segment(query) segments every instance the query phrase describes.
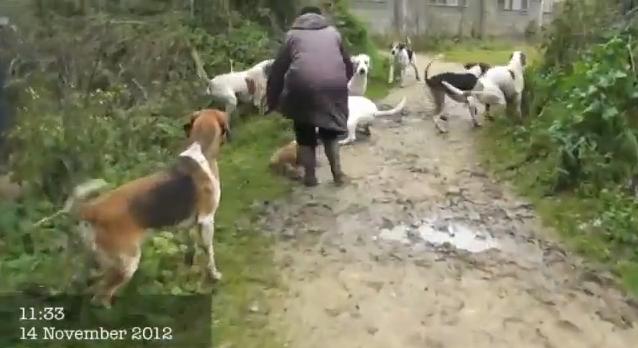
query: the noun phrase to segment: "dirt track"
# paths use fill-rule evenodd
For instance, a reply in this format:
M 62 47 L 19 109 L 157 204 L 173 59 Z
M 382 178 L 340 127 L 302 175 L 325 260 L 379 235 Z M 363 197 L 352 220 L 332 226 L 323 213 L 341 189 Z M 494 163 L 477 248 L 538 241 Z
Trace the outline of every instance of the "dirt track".
M 355 179 L 351 185 L 338 189 L 333 186 L 325 159 L 319 173 L 320 186 L 312 189 L 298 188 L 288 202 L 281 202 L 272 207 L 266 222 L 268 229 L 282 237 L 277 249 L 278 262 L 287 286 L 287 296 L 271 312 L 273 322 L 280 324 L 288 347 L 310 348 L 475 347 L 629 348 L 638 346 L 638 309 L 627 304 L 606 277 L 586 272 L 577 259 L 543 238 L 542 227 L 528 204 L 514 197 L 503 185 L 492 180 L 477 163 L 474 140 L 477 129 L 472 129 L 468 114 L 458 105 L 452 106 L 450 134 L 438 135 L 430 118 L 430 99 L 421 83 L 416 84 L 410 74 L 408 86 L 394 91 L 384 102 L 394 104 L 403 96 L 408 96 L 407 113 L 402 119 L 379 120 L 372 128 L 372 137 L 343 149 L 345 171 Z M 441 63 L 432 67 L 436 70 L 460 67 Z M 421 67 L 428 61 L 419 57 Z

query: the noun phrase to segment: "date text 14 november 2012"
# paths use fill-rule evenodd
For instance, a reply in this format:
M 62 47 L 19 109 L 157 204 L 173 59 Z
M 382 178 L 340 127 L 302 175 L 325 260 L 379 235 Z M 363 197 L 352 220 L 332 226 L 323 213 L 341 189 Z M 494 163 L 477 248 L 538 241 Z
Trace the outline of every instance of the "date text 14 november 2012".
M 54 327 L 42 327 L 38 328 L 34 327 L 29 328 L 21 327 L 20 338 L 24 340 L 112 340 L 172 340 L 172 329 L 169 327 L 133 327 L 129 329 L 108 329 L 101 327 L 94 329 L 61 329 Z

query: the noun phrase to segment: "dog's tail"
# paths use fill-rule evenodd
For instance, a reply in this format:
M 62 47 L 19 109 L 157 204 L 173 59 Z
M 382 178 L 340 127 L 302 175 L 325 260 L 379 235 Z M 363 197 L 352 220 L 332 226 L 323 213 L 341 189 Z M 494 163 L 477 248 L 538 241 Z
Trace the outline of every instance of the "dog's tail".
M 379 111 L 375 112 L 374 116 L 376 117 L 391 116 L 396 114 L 402 111 L 405 106 L 406 102 L 406 98 L 404 96 L 401 101 L 393 108 L 389 110 Z
M 429 81 L 429 70 L 434 61 L 442 59 L 445 56 L 442 54 L 438 54 L 430 60 L 426 67 L 424 72 L 424 76 L 426 83 Z
M 34 224 L 34 228 L 40 226 L 58 216 L 62 214 L 70 214 L 75 215 L 77 211 L 78 206 L 88 198 L 96 194 L 108 185 L 108 183 L 102 179 L 94 179 L 86 182 L 75 187 L 71 195 L 65 203 L 64 207 L 55 213 L 44 218 L 38 221 Z
M 474 97 L 479 101 L 484 104 L 491 104 L 500 105 L 505 103 L 504 98 L 505 98 L 500 91 L 495 92 L 480 90 L 476 90 L 464 91 L 459 89 L 445 81 L 441 81 L 442 84 L 446 89 L 449 93 L 462 97 L 468 98 L 469 97 Z
M 471 95 L 471 91 L 464 91 L 459 89 L 446 81 L 442 80 L 441 83 L 447 91 L 448 92 L 459 97 L 467 97 Z
M 63 209 L 67 213 L 73 213 L 76 209 L 79 203 L 81 203 L 91 196 L 97 193 L 107 186 L 108 186 L 108 183 L 102 179 L 93 179 L 81 184 L 76 186 L 71 196 L 67 200 Z

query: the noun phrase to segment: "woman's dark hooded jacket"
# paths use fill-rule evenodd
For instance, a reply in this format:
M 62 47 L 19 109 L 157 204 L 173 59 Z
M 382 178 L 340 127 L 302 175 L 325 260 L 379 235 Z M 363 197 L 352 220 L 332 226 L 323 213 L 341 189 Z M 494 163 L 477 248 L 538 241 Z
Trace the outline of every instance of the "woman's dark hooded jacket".
M 277 108 L 287 117 L 292 119 L 297 123 L 331 130 L 341 133 L 346 131 L 348 112 L 348 91 L 347 84 L 353 73 L 353 68 L 348 55 L 343 48 L 341 36 L 335 27 L 329 25 L 325 17 L 311 12 L 298 17 L 287 34 L 285 42 L 274 62 L 268 79 L 267 90 L 267 100 L 270 111 Z

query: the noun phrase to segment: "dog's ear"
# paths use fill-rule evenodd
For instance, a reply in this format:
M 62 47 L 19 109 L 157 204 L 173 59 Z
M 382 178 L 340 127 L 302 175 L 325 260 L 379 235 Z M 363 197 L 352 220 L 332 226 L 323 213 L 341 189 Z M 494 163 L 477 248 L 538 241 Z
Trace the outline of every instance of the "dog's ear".
M 197 110 L 190 115 L 190 118 L 188 122 L 183 125 L 183 128 L 186 134 L 187 139 L 189 136 L 190 138 L 191 131 L 193 127 L 193 125 L 195 121 L 199 115 L 199 113 Z
M 251 77 L 246 77 L 245 80 L 247 86 L 248 92 L 250 95 L 254 95 L 256 92 L 256 85 L 254 79 L 250 78 Z
M 190 137 L 190 133 L 192 128 L 192 122 L 188 122 L 183 125 L 183 128 L 185 132 L 187 138 Z
M 515 75 L 514 71 L 513 71 L 510 69 L 508 69 L 508 71 L 512 79 L 515 80 L 516 78 L 515 79 Z
M 521 64 L 524 68 L 527 64 L 527 57 L 525 53 L 521 52 L 520 51 L 520 56 Z
M 230 128 L 229 121 L 229 116 L 226 112 L 220 111 L 220 113 L 217 118 L 217 120 L 219 127 L 221 131 L 222 143 L 231 142 L 231 137 L 232 139 Z
M 229 143 L 232 141 L 232 137 L 230 129 L 228 125 L 226 125 L 222 127 L 222 133 L 224 141 L 225 142 Z

